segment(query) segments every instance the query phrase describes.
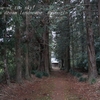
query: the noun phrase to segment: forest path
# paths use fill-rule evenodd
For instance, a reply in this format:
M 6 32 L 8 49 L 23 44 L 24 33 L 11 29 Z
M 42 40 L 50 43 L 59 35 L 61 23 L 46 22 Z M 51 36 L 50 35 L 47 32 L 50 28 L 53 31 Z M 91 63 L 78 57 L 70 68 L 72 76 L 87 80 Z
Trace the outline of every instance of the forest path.
M 66 100 L 66 93 L 67 95 L 66 90 L 67 85 L 66 84 L 66 80 L 65 73 L 62 72 L 58 69 L 54 69 L 52 73 L 52 80 L 54 87 L 53 86 L 52 96 L 52 100 Z
M 52 74 L 51 78 L 53 83 L 52 99 L 53 100 L 79 100 L 79 96 L 78 98 L 77 96 L 70 93 L 71 86 L 69 86 L 68 79 L 66 76 L 67 76 L 65 71 L 60 70 L 57 66 L 55 69 L 54 67 L 51 76 Z
M 43 77 L 42 79 L 36 78 L 34 75 L 33 78 L 31 81 L 27 81 L 25 80 L 24 79 L 23 84 L 17 84 L 15 83 L 10 86 L 4 86 L 0 91 L 0 100 L 100 100 L 100 90 L 99 86 L 97 87 L 96 87 L 93 85 L 89 85 L 88 83 L 82 82 L 78 82 L 78 80 L 74 77 L 72 75 L 68 74 L 64 71 L 63 71 L 58 68 L 53 68 L 52 72 L 50 77 Z M 96 86 L 100 84 L 99 82 Z

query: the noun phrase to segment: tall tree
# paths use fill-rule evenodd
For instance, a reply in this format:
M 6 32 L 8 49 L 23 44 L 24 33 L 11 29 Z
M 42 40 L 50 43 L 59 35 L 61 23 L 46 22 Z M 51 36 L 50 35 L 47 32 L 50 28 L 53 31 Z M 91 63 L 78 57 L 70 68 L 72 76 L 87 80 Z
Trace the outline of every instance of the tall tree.
M 29 69 L 30 71 L 29 66 L 30 68 L 29 63 L 29 43 L 30 39 L 29 41 L 30 37 L 29 39 L 30 35 L 29 37 L 30 33 L 29 28 L 31 24 L 30 25 L 31 17 L 31 16 L 27 14 L 26 14 L 25 18 L 26 16 L 25 20 L 26 18 L 25 25 L 26 28 L 25 33 L 25 38 L 26 36 L 25 41 L 25 48 L 26 46 L 25 51 L 25 77 L 26 79 L 30 79 L 30 74 L 29 71 L 30 73 Z
M 69 19 L 70 21 L 69 16 L 69 11 L 66 15 L 67 19 L 67 24 L 66 22 L 67 26 L 66 30 L 67 28 L 67 34 L 66 32 L 67 36 L 67 40 L 68 44 L 66 47 L 65 55 L 66 53 L 65 59 L 65 63 L 66 71 L 69 72 L 70 66 L 70 30 Z M 64 4 L 66 5 L 66 3 L 69 7 L 70 3 L 70 0 L 64 0 Z M 65 9 L 65 11 L 66 11 L 66 10 Z
M 98 15 L 99 21 L 99 37 L 100 35 L 100 0 L 98 0 L 98 11 L 99 17 Z
M 96 59 L 95 52 L 94 43 L 94 39 L 92 25 L 91 11 L 91 7 L 90 0 L 84 0 L 85 6 L 85 10 L 86 10 L 85 14 L 86 20 L 86 25 L 87 39 L 87 44 L 88 58 L 88 67 L 89 67 L 88 69 L 89 73 L 88 71 L 89 76 L 88 74 L 89 80 L 90 83 L 92 80 L 97 78 L 97 74 Z
M 6 20 L 6 16 L 4 14 L 5 25 L 4 36 L 3 40 L 4 38 L 4 58 L 3 56 L 4 60 L 4 68 L 5 78 L 8 85 L 10 85 L 10 78 L 8 69 L 7 58 L 7 32 L 6 28 L 7 24 Z
M 17 72 L 16 77 L 16 81 L 19 83 L 23 82 L 22 81 L 22 70 L 21 57 L 21 31 L 20 33 L 21 29 L 20 31 L 20 26 L 18 22 L 16 22 L 15 24 L 16 26 L 15 27 L 15 31 L 16 45 L 16 57 L 15 55 L 16 59 L 16 70 Z
M 49 61 L 50 63 L 49 56 L 49 28 L 48 30 L 49 17 L 46 11 L 44 14 L 45 15 L 44 20 L 45 18 L 45 26 L 43 27 L 45 27 L 44 40 L 44 45 L 45 49 L 44 47 L 45 51 L 45 55 L 44 53 L 45 61 L 45 70 L 49 75 L 49 68 L 50 66 Z

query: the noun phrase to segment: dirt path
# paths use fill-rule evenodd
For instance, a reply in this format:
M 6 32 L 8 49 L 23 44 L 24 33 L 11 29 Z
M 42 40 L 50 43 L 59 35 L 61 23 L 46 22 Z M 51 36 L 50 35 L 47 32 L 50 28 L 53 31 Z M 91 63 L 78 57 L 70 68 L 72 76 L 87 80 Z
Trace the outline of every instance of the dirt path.
M 51 76 L 47 78 L 48 77 L 44 77 L 41 79 L 39 79 L 35 77 L 34 76 L 32 81 L 24 81 L 24 83 L 20 85 L 18 84 L 11 84 L 13 85 L 9 87 L 5 86 L 1 91 L 0 89 L 0 100 L 100 100 L 100 85 L 97 87 L 96 87 L 93 85 L 89 85 L 88 83 L 84 83 L 78 82 L 78 80 L 74 77 L 67 73 L 58 69 L 54 69 L 51 73 Z
M 52 74 L 52 78 L 51 76 L 53 83 L 54 87 L 52 93 L 52 100 L 80 100 L 77 98 L 80 98 L 74 95 L 72 97 L 69 91 L 70 89 L 70 88 L 68 84 L 67 85 L 67 81 L 66 72 L 62 71 L 58 68 L 54 68 Z
M 62 74 L 60 70 L 59 72 L 59 69 L 55 69 L 52 75 L 52 79 L 54 87 L 52 93 L 52 100 L 65 100 L 66 96 L 65 92 L 66 94 L 66 90 L 65 90 L 67 86 L 66 85 L 66 78 L 63 72 Z

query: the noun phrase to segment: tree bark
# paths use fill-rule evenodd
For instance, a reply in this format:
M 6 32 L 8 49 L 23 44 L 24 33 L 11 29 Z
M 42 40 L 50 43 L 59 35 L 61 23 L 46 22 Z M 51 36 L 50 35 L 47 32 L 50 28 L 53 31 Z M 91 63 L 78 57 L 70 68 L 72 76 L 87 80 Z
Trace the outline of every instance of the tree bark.
M 64 61 L 65 60 L 61 59 L 61 69 L 65 68 L 64 67 Z
M 84 29 L 85 31 L 84 27 L 84 23 L 83 12 L 81 14 L 81 24 L 80 22 L 81 26 L 80 30 L 81 36 L 81 42 L 80 40 L 81 44 L 81 62 L 85 61 L 84 60 L 85 46 L 86 48 L 85 44 L 84 40 L 85 42 L 85 34 L 83 33 L 85 33 Z M 81 69 L 84 70 L 84 66 L 83 65 Z
M 50 62 L 49 57 L 49 34 L 48 29 L 46 24 L 45 28 L 46 28 L 44 35 L 44 48 L 45 46 L 44 51 L 45 49 L 44 55 L 45 61 L 44 59 L 45 63 L 44 61 L 45 65 L 45 70 L 49 75 L 49 60 Z
M 65 16 L 67 16 L 67 24 L 68 28 L 67 26 L 68 30 L 67 28 L 68 32 L 65 34 L 67 34 L 68 40 L 68 44 L 66 50 L 66 57 L 67 55 L 66 60 L 66 64 L 67 62 L 66 68 L 66 72 L 69 72 L 70 66 L 70 31 L 69 18 L 69 13 Z M 64 0 L 64 4 L 67 5 L 65 4 L 70 4 L 70 0 Z
M 86 16 L 86 23 L 87 37 L 87 45 L 88 59 L 88 63 L 89 69 L 88 67 L 89 71 L 88 74 L 89 82 L 93 81 L 92 80 L 97 78 L 97 74 L 96 61 L 95 53 L 94 40 L 93 32 L 92 25 L 91 11 L 90 2 L 90 0 L 85 0 L 85 4 L 86 14 L 85 12 Z
M 44 57 L 45 52 L 44 49 L 45 49 L 44 45 L 44 41 L 43 38 L 36 37 L 37 40 L 39 44 L 39 49 L 40 47 L 39 52 L 39 58 L 40 56 L 39 61 L 40 63 L 38 69 L 40 71 L 45 71 L 45 64 L 44 66 L 45 62 L 44 59 L 45 61 L 45 55 Z
M 100 0 L 98 0 L 98 11 L 99 17 L 98 15 L 99 21 L 99 37 L 100 35 Z
M 45 34 L 45 55 L 44 53 L 45 57 L 44 55 L 45 59 L 45 70 L 49 75 L 49 60 L 50 62 L 49 57 L 49 33 L 48 30 Z
M 43 71 L 41 72 L 45 71 L 45 53 L 44 48 L 44 44 L 45 43 L 41 42 L 40 47 L 40 60 L 39 71 Z
M 48 29 L 49 22 L 49 18 L 48 11 L 44 11 L 43 14 L 44 19 L 43 17 L 44 25 L 44 31 L 43 35 L 44 49 L 44 63 L 45 73 L 46 71 L 49 75 L 50 62 L 49 57 L 49 27 Z M 46 7 L 44 8 L 48 8 L 48 4 L 43 5 Z
M 8 69 L 7 62 L 7 47 L 6 42 L 7 44 L 6 37 L 6 30 L 5 28 L 4 41 L 4 58 L 3 56 L 4 60 L 4 72 L 7 85 L 10 85 L 10 78 Z M 4 14 L 4 19 L 6 23 L 6 16 Z
M 66 49 L 64 60 L 64 67 L 67 73 L 68 71 L 69 73 L 70 65 L 70 56 L 69 45 Z
M 16 28 L 15 32 L 16 30 L 15 36 L 16 34 L 16 70 L 17 68 L 16 81 L 19 83 L 23 82 L 22 81 L 22 72 L 21 59 L 21 49 L 20 44 L 21 46 L 21 40 L 20 29 L 18 25 L 17 24 L 16 22 Z
M 31 35 L 29 31 L 30 22 L 31 16 L 27 14 L 26 15 L 26 19 L 25 26 L 26 24 L 25 28 L 26 26 L 25 37 L 26 35 L 25 42 L 26 49 L 25 56 L 25 77 L 28 81 L 30 78 L 30 70 L 29 66 L 30 68 L 29 63 L 29 42 L 31 38 L 30 35 Z M 27 1 L 26 5 L 28 3 Z
M 72 50 L 72 68 L 73 70 L 75 66 L 74 59 L 75 61 L 74 57 L 75 59 L 74 54 L 74 47 L 75 49 L 74 44 L 74 40 L 72 35 L 72 46 L 71 44 Z M 73 36 L 73 33 L 72 34 Z
M 29 51 L 28 53 L 29 49 L 29 45 L 28 42 L 25 44 L 26 46 L 25 59 L 25 77 L 28 81 L 30 79 L 29 70 Z

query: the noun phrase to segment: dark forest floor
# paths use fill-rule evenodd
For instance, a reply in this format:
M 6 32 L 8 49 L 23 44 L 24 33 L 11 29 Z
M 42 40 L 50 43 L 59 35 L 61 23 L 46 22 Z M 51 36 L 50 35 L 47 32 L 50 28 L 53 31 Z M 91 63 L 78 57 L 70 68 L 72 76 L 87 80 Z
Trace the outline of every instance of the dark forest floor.
M 65 72 L 58 69 L 53 69 L 53 70 L 50 77 L 44 77 L 41 79 L 39 79 L 34 76 L 33 77 L 31 81 L 23 81 L 23 84 L 18 84 L 12 83 L 11 86 L 8 86 L 2 85 L 2 89 L 0 89 L 0 100 L 100 100 L 100 84 L 99 80 L 96 84 L 92 85 L 91 85 L 86 82 L 80 82 L 73 76 L 69 74 L 66 74 Z

